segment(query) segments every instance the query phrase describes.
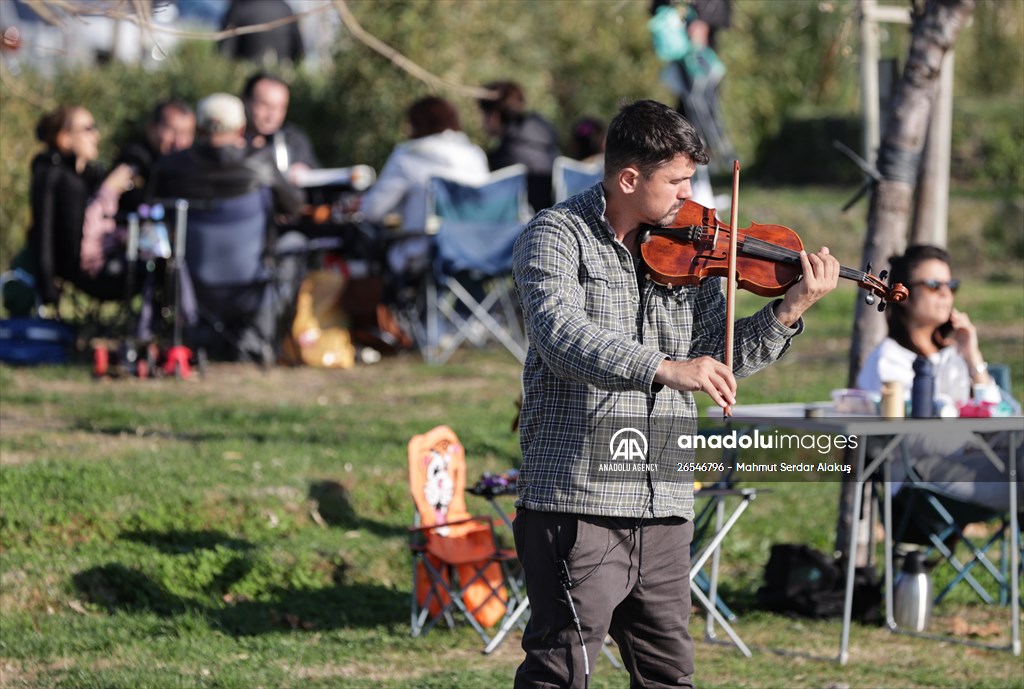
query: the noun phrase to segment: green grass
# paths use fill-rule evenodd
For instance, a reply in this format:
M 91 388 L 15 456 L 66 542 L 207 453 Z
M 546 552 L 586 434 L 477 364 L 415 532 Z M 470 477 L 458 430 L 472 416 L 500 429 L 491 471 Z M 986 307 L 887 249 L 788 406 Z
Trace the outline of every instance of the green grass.
M 204 380 L 92 381 L 84 369 L 0 369 L 2 481 L 0 485 L 0 667 L 5 687 L 507 687 L 520 657 L 516 634 L 494 656 L 484 657 L 472 631 L 437 629 L 419 639 L 408 638 L 409 563 L 404 536 L 411 514 L 404 448 L 409 436 L 443 422 L 453 426 L 466 444 L 473 473 L 516 465 L 518 442 L 511 429 L 519 371 L 511 357 L 494 352 L 458 355 L 453 366 L 435 370 L 407 356 L 347 372 L 279 369 L 263 373 L 245 367 L 218 366 Z M 860 687 L 961 687 L 1021 686 L 1018 660 L 1007 654 L 894 636 L 874 626 L 854 625 L 851 664 L 842 668 L 829 658 L 838 651 L 839 623 L 789 620 L 753 609 L 771 543 L 798 542 L 831 551 L 837 498 L 837 484 L 774 484 L 762 493 L 730 536 L 723 558 L 723 595 L 741 615 L 736 628 L 756 654 L 748 661 L 729 646 L 698 642 L 698 677 L 704 687 L 823 687 L 835 682 Z M 978 606 L 962 595 L 938 609 L 940 630 L 965 619 L 990 642 L 1005 642 L 1006 609 Z M 778 381 L 762 374 L 744 382 L 744 400 L 775 399 Z M 815 357 L 781 375 L 809 381 L 822 376 L 829 366 Z M 603 661 L 597 666 L 593 687 L 625 686 L 626 678 Z M 470 495 L 470 509 L 487 512 L 487 504 Z M 694 636 L 703 636 L 703 622 L 694 620 Z

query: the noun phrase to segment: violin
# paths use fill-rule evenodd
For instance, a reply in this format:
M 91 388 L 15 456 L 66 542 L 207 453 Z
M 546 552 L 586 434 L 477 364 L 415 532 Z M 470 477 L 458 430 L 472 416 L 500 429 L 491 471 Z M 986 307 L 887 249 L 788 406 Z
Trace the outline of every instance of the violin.
M 734 239 L 731 226 L 718 220 L 715 209 L 707 208 L 687 199 L 671 223 L 666 227 L 642 226 L 640 237 L 640 252 L 647 267 L 647 278 L 666 287 L 697 285 L 707 277 L 728 277 L 732 242 L 735 238 L 735 286 L 763 297 L 780 296 L 802 277 L 800 254 L 804 247 L 799 235 L 789 227 L 754 223 L 737 231 Z M 883 310 L 886 303 L 903 302 L 908 296 L 908 290 L 901 283 L 888 287 L 884 281 L 888 271 L 884 271 L 877 277 L 870 274 L 870 263 L 865 272 L 840 265 L 840 277 L 851 280 L 869 292 L 866 302 L 873 305 L 876 296 L 880 298 L 879 310 Z

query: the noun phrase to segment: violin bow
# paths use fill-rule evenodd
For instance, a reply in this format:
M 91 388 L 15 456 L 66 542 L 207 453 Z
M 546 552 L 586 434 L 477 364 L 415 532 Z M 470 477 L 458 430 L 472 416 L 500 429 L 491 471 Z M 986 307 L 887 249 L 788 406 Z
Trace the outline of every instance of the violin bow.
M 726 295 L 726 323 L 724 363 L 730 371 L 733 369 L 734 324 L 735 316 L 737 240 L 738 216 L 738 192 L 740 164 L 738 160 L 734 160 L 733 182 L 731 203 L 730 230 L 730 244 L 728 256 Z M 723 409 L 723 417 L 727 419 L 732 416 L 732 406 L 727 404 Z

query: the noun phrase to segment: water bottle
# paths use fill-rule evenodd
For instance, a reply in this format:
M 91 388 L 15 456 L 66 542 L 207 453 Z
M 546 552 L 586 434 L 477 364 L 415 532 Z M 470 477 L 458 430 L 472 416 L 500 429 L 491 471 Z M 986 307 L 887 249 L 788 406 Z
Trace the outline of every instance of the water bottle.
M 930 418 L 934 416 L 934 391 L 935 385 L 933 367 L 931 363 L 926 357 L 918 356 L 913 365 L 914 377 L 911 399 L 911 417 L 916 418 Z
M 920 632 L 927 630 L 930 620 L 933 593 L 931 580 L 926 570 L 921 552 L 914 551 L 907 554 L 904 560 L 902 570 L 896 578 L 894 597 L 894 617 L 898 628 Z

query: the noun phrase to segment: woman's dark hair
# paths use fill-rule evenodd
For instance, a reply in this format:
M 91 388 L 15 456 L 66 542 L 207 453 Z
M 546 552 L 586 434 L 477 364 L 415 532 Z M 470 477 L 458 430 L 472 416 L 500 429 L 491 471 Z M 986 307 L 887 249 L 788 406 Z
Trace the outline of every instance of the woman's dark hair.
M 579 160 L 584 160 L 592 156 L 603 153 L 605 149 L 605 137 L 606 127 L 602 121 L 593 117 L 582 117 L 574 126 L 572 132 L 573 155 Z
M 461 131 L 461 127 L 457 110 L 451 103 L 444 99 L 436 96 L 427 96 L 416 101 L 408 108 L 407 117 L 411 130 L 410 138 L 415 139 L 440 133 L 446 130 Z
M 45 114 L 38 120 L 36 128 L 36 139 L 45 144 L 50 148 L 55 150 L 58 148 L 57 141 L 58 135 L 70 127 L 72 118 L 80 106 L 64 104 L 60 106 L 53 111 Z
M 709 156 L 696 130 L 683 116 L 668 106 L 653 100 L 640 100 L 624 106 L 612 121 L 607 132 L 605 152 L 605 174 L 613 174 L 630 165 L 635 165 L 644 177 L 649 177 L 659 168 L 681 154 L 685 154 L 697 165 L 708 164 Z
M 898 283 L 909 286 L 910 279 L 917 266 L 926 261 L 938 260 L 950 265 L 950 256 L 945 249 L 931 245 L 914 245 L 907 248 L 903 254 L 890 257 L 889 284 L 894 285 Z M 886 314 L 889 336 L 903 347 L 918 354 L 922 354 L 910 339 L 907 319 L 907 311 L 905 303 L 889 303 Z M 933 339 L 937 346 L 942 346 L 937 334 L 933 332 Z
M 485 113 L 499 112 L 501 123 L 507 124 L 523 118 L 526 108 L 526 102 L 524 92 L 518 83 L 511 81 L 497 81 L 486 84 L 484 88 L 495 93 L 493 97 L 478 99 L 478 106 Z

